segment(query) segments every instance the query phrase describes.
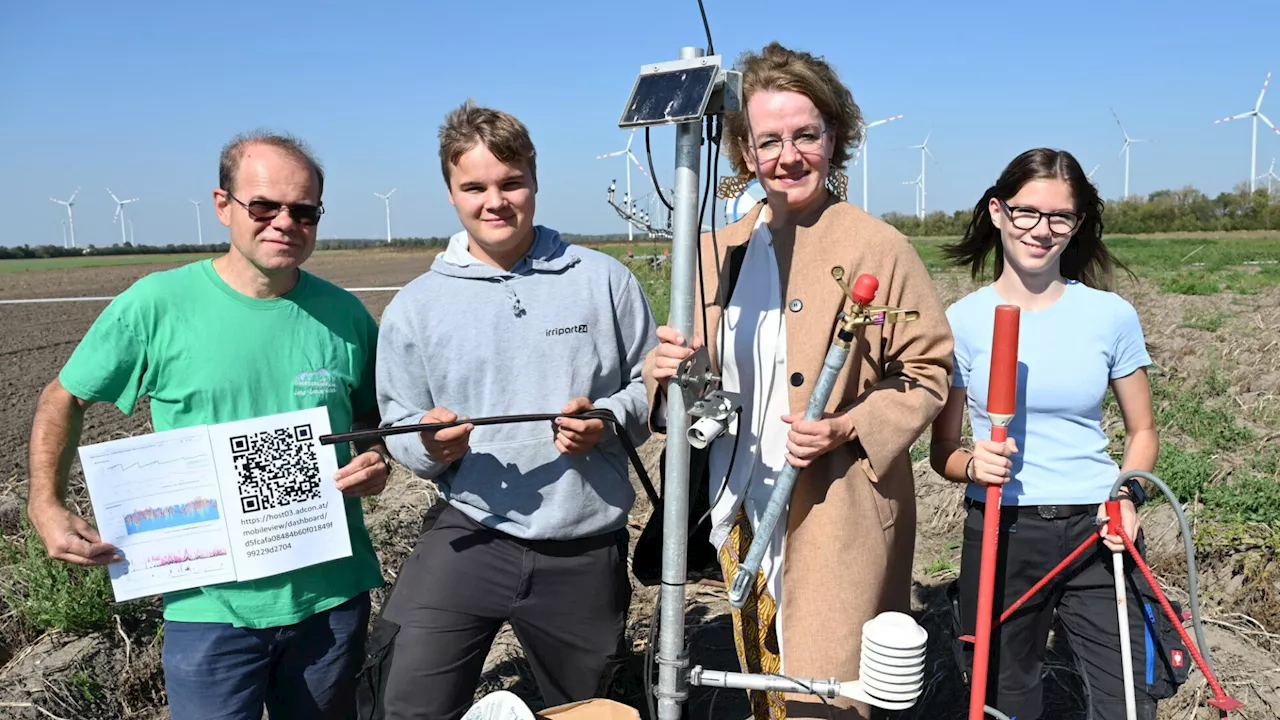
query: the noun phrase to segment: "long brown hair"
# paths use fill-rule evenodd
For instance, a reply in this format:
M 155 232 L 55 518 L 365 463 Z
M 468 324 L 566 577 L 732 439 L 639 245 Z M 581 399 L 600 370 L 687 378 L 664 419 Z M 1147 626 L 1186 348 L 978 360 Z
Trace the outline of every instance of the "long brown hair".
M 1114 269 L 1119 267 L 1133 277 L 1133 273 L 1113 256 L 1103 242 L 1104 224 L 1103 220 L 1104 202 L 1076 159 L 1069 152 L 1046 148 L 1036 148 L 1020 154 L 1008 164 L 993 186 L 989 187 L 976 204 L 964 236 L 958 242 L 940 247 L 943 255 L 958 265 L 968 265 L 975 280 L 983 275 L 988 256 L 994 254 L 993 271 L 994 278 L 1000 278 L 1004 268 L 1003 248 L 1000 231 L 992 220 L 989 209 L 991 198 L 1008 201 L 1028 182 L 1035 180 L 1056 179 L 1064 181 L 1072 193 L 1075 211 L 1082 214 L 1082 219 L 1061 257 L 1061 272 L 1063 276 L 1093 288 L 1111 291 L 1114 286 Z

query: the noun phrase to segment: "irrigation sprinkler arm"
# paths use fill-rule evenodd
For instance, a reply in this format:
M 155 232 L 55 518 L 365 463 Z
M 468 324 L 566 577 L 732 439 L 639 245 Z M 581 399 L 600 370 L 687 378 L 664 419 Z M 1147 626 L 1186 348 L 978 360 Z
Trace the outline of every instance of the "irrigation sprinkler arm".
M 822 417 L 836 381 L 842 371 L 859 330 L 869 325 L 881 325 L 918 319 L 919 313 L 913 310 L 870 305 L 878 289 L 878 280 L 873 276 L 864 274 L 858 277 L 851 288 L 844 280 L 844 268 L 835 267 L 831 275 L 853 302 L 852 309 L 841 318 L 837 336 L 830 346 L 805 414 L 805 421 L 816 421 Z M 764 554 L 770 545 L 773 531 L 785 507 L 789 504 L 799 469 L 787 462 L 783 467 L 755 531 L 753 540 L 745 558 L 739 566 L 729 588 L 730 605 L 739 608 L 744 606 L 747 594 L 762 563 Z

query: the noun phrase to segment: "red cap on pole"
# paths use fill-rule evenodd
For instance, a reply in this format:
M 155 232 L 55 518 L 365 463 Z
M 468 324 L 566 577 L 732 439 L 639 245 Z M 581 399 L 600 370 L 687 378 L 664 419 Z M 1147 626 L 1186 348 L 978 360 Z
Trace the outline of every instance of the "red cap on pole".
M 989 382 L 987 410 L 992 417 L 993 424 L 1006 425 L 1016 410 L 1017 373 L 1020 308 L 1015 305 L 1000 305 L 996 307 L 992 347 L 992 353 Z
M 851 289 L 850 295 L 854 303 L 860 306 L 865 306 L 871 304 L 878 289 L 878 281 L 875 276 L 868 274 L 861 274 L 855 281 Z

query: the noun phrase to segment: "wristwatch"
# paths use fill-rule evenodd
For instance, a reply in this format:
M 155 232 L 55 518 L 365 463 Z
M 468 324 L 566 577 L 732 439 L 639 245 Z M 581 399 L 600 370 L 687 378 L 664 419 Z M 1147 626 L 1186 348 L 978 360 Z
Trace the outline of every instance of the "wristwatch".
M 389 471 L 392 467 L 392 456 L 385 450 L 378 447 L 373 447 L 368 450 L 377 453 L 382 459 Z
M 1121 495 L 1122 499 L 1126 497 L 1133 502 L 1135 509 L 1142 506 L 1146 501 L 1146 493 L 1140 482 L 1135 478 L 1129 478 L 1121 485 L 1122 489 L 1128 490 L 1128 495 Z

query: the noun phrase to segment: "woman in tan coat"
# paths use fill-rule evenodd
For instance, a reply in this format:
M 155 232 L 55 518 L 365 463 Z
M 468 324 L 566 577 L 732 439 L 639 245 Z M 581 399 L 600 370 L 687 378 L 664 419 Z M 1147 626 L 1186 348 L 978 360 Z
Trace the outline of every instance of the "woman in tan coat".
M 740 662 L 746 672 L 779 672 L 791 677 L 857 678 L 862 624 L 885 610 L 909 612 L 915 527 L 914 487 L 908 449 L 944 405 L 952 362 L 952 339 L 943 309 L 919 256 L 901 233 L 845 201 L 843 168 L 862 135 L 862 119 L 851 95 L 825 60 L 773 44 L 742 59 L 746 111 L 729 116 L 722 148 L 739 175 L 722 184 L 721 197 L 738 193 L 755 176 L 767 197 L 739 221 L 702 240 L 702 285 L 695 296 L 695 338 L 684 338 L 666 325 L 659 330 L 660 345 L 648 356 L 645 368 L 654 431 L 664 431 L 666 386 L 680 360 L 706 342 L 714 370 L 723 376 L 724 389 L 740 395 L 744 406 L 736 421 L 708 450 L 712 535 L 727 580 L 731 580 L 785 461 L 801 468 L 787 512 L 777 525 L 752 594 L 734 620 Z M 920 311 L 919 320 L 863 328 L 834 387 L 824 420 L 809 423 L 802 419 L 836 329 L 837 317 L 851 302 L 831 275 L 837 265 L 848 282 L 866 272 L 880 281 L 875 303 Z M 755 718 L 827 717 L 827 710 L 815 696 L 751 693 Z M 834 701 L 840 718 L 867 718 L 866 705 Z

